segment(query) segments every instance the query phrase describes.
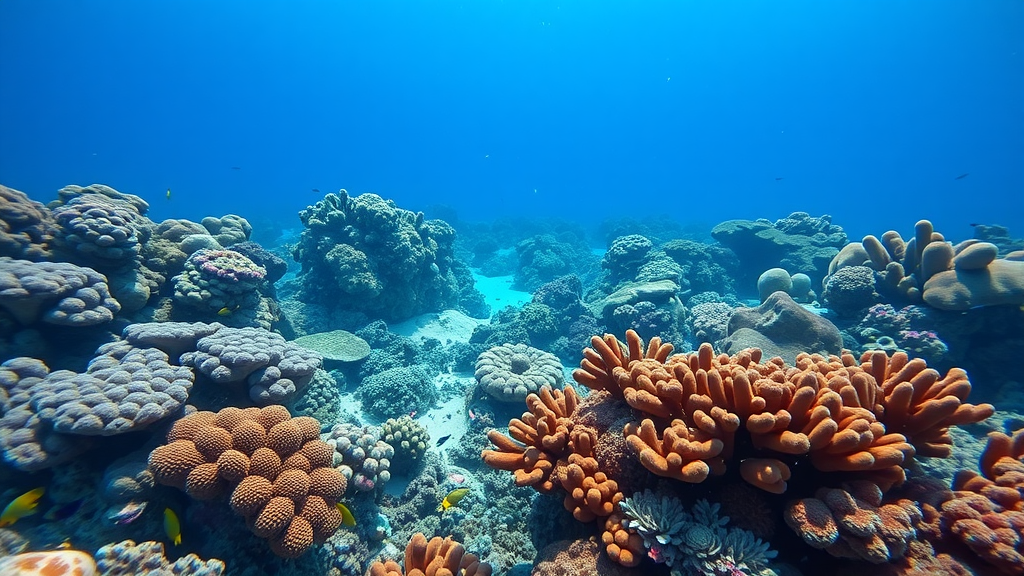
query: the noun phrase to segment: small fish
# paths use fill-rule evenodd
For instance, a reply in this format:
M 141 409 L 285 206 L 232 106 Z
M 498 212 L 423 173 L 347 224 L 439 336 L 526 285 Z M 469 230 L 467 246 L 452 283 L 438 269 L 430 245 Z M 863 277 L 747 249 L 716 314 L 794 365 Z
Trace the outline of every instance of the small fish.
M 414 419 L 418 411 L 414 410 L 409 413 L 409 417 Z
M 974 227 L 976 227 L 980 225 L 981 224 L 975 223 L 970 223 L 969 226 Z
M 40 499 L 45 492 L 45 488 L 39 487 L 28 492 L 14 499 L 5 507 L 0 515 L 0 527 L 10 526 L 23 517 L 35 514 Z
M 231 169 L 234 170 L 241 170 L 241 167 L 237 166 L 232 166 Z
M 181 534 L 180 523 L 178 518 L 174 511 L 169 508 L 165 508 L 163 524 L 166 535 L 172 541 L 174 545 L 180 545 L 182 539 Z
M 51 521 L 62 520 L 70 517 L 76 513 L 85 501 L 86 499 L 82 498 L 66 504 L 53 506 L 49 508 L 43 517 L 44 520 Z
M 313 192 L 318 194 L 321 193 L 319 189 L 315 188 L 313 188 L 312 191 Z
M 229 316 L 235 311 L 230 308 L 225 306 L 218 310 L 217 315 L 223 317 Z
M 59 549 L 63 550 L 67 550 L 72 549 L 72 545 L 71 540 L 70 538 L 67 538 L 61 542 L 57 547 Z
M 469 409 L 468 411 L 468 415 L 470 420 L 474 420 L 476 419 L 476 415 L 472 409 Z
M 470 492 L 470 488 L 459 488 L 450 492 L 443 500 L 438 509 L 439 512 L 443 512 L 456 505 Z
M 356 525 L 356 521 L 354 516 L 348 508 L 341 502 L 337 502 L 336 507 L 342 517 L 342 522 L 344 526 L 352 527 Z
M 437 446 L 439 447 L 445 443 L 451 436 L 450 434 L 442 437 L 437 440 L 436 445 Z
M 147 502 L 138 503 L 134 502 L 129 502 L 116 512 L 112 512 L 107 515 L 107 519 L 111 520 L 118 525 L 127 525 L 139 518 L 146 508 Z
M 776 176 L 775 181 L 779 181 L 784 180 L 784 177 L 777 177 Z
M 166 199 L 170 200 L 171 198 L 171 190 L 169 187 L 166 192 Z
M 970 174 L 968 173 L 964 173 L 960 175 L 956 177 L 955 176 L 955 180 L 960 180 L 965 178 Z

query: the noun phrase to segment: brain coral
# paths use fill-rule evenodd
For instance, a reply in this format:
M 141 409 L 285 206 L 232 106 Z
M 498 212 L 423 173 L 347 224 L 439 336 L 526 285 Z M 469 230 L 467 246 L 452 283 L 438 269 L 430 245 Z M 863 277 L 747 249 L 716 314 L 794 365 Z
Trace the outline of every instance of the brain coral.
M 335 505 L 344 493 L 347 484 L 343 475 L 332 467 L 332 448 L 319 438 L 320 423 L 309 417 L 292 418 L 284 406 L 273 405 L 262 408 L 226 408 L 217 413 L 197 412 L 176 422 L 167 436 L 168 444 L 158 447 L 150 454 L 149 465 L 157 482 L 184 490 L 194 498 L 202 500 L 216 499 L 229 494 L 232 510 L 246 518 L 246 523 L 257 536 L 268 539 L 271 550 L 277 555 L 288 558 L 298 557 L 315 543 L 322 543 L 341 526 L 341 516 Z
M 121 310 L 120 304 L 111 296 L 105 276 L 92 269 L 67 263 L 36 262 L 0 257 L 0 307 L 7 311 L 22 325 L 29 325 L 41 320 L 47 323 L 68 326 L 88 326 L 108 322 Z
M 198 340 L 196 350 L 182 354 L 180 360 L 183 365 L 193 367 L 219 385 L 246 381 L 250 399 L 254 402 L 262 405 L 290 401 L 298 391 L 307 385 L 323 361 L 318 353 L 285 341 L 282 336 L 261 328 L 224 328 Z
M 293 255 L 302 265 L 300 298 L 311 303 L 324 303 L 343 310 L 363 312 L 372 317 L 394 322 L 428 311 L 437 311 L 458 305 L 460 288 L 453 270 L 453 252 L 454 230 L 441 220 L 427 221 L 423 215 L 399 208 L 392 202 L 374 194 L 365 194 L 352 198 L 344 190 L 330 195 L 299 213 L 305 228 Z
M 481 353 L 476 361 L 475 376 L 478 383 L 493 397 L 504 402 L 523 402 L 528 394 L 535 393 L 544 385 L 559 389 L 564 382 L 563 368 L 558 358 L 547 352 L 521 344 L 506 344 L 493 347 Z

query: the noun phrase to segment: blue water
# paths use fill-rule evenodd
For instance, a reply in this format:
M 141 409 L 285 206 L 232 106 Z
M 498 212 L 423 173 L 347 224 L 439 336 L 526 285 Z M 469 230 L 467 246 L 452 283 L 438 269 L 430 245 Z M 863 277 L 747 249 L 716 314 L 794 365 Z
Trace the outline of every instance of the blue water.
M 152 219 L 234 213 L 298 223 L 295 212 L 331 191 L 376 192 L 414 210 L 445 203 L 469 220 L 511 215 L 555 215 L 585 220 L 669 212 L 682 221 L 712 224 L 731 218 L 779 218 L 795 210 L 829 214 L 854 237 L 895 228 L 908 234 L 917 218 L 929 218 L 950 238 L 969 237 L 971 223 L 1003 223 L 1016 237 L 1024 234 L 1024 8 L 1020 1 L 636 2 L 183 2 L 2 0 L 0 15 L 0 181 L 45 201 L 64 185 L 102 183 L 149 199 Z

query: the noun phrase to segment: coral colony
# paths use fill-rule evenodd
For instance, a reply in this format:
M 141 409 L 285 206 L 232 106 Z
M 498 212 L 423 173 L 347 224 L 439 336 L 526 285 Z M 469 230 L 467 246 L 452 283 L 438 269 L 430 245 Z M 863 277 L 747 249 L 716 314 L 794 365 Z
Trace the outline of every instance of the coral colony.
M 151 221 L 144 199 L 101 185 L 64 187 L 48 205 L 0 185 L 0 575 L 256 574 L 362 576 L 519 574 L 725 576 L 796 574 L 1024 574 L 1024 406 L 1016 361 L 1024 350 L 1024 244 L 998 226 L 977 226 L 974 238 L 953 244 L 922 219 L 907 239 L 894 230 L 853 243 L 831 218 L 798 212 L 780 220 L 728 220 L 711 229 L 711 242 L 696 241 L 672 227 L 633 221 L 604 224 L 603 253 L 595 254 L 586 233 L 528 222 L 450 225 L 373 194 L 329 193 L 265 236 L 292 239 L 259 243 L 242 215 Z M 502 277 L 503 291 L 484 294 L 478 287 Z

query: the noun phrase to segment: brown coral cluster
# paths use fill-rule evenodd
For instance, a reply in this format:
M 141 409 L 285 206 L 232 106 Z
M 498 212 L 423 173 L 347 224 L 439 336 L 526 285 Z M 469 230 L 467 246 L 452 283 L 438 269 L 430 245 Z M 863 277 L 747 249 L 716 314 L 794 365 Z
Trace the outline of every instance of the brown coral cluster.
M 477 556 L 466 552 L 464 547 L 450 537 L 445 538 L 435 537 L 428 541 L 423 533 L 416 533 L 407 545 L 404 565 L 404 569 L 391 559 L 385 562 L 376 561 L 370 567 L 369 572 L 370 576 L 490 576 L 492 568 L 488 563 L 480 562 Z
M 655 337 L 646 345 L 634 331 L 627 331 L 625 344 L 612 336 L 594 337 L 573 377 L 579 384 L 607 393 L 633 409 L 621 430 L 630 452 L 650 474 L 695 484 L 733 469 L 747 483 L 773 494 L 784 494 L 793 474 L 841 473 L 834 478 L 845 483 L 843 489 L 827 487 L 790 510 L 793 529 L 835 555 L 873 560 L 899 558 L 915 535 L 913 525 L 920 514 L 916 507 L 904 501 L 882 502 L 882 494 L 905 480 L 905 465 L 916 454 L 945 458 L 951 451 L 950 426 L 977 422 L 993 414 L 993 406 L 966 403 L 971 386 L 964 371 L 954 368 L 944 375 L 903 353 L 869 352 L 860 358 L 799 354 L 793 367 L 776 357 L 763 362 L 759 349 L 747 349 L 733 356 L 715 354 L 708 343 L 695 353 L 671 355 L 672 346 Z M 606 552 L 621 565 L 636 565 L 645 551 L 636 533 L 622 526 L 617 503 L 623 498 L 614 475 L 609 476 L 592 456 L 598 431 L 580 423 L 574 412 L 579 400 L 569 385 L 564 392 L 544 390 L 527 398 L 528 413 L 510 423 L 509 438 L 493 430 L 488 437 L 497 449 L 482 452 L 486 464 L 514 472 L 517 485 L 530 485 L 542 492 L 566 491 L 565 505 L 581 522 L 603 517 Z M 835 528 L 816 537 L 807 516 Z
M 167 437 L 168 444 L 156 448 L 150 455 L 149 467 L 159 483 L 183 489 L 192 497 L 201 500 L 211 500 L 229 494 L 232 510 L 244 517 L 252 533 L 269 540 L 271 549 L 279 556 L 290 558 L 301 556 L 313 543 L 322 543 L 340 527 L 342 519 L 335 505 L 346 489 L 346 480 L 332 465 L 333 449 L 319 438 L 320 423 L 309 417 L 292 418 L 285 406 L 273 405 L 262 408 L 226 408 L 218 412 L 198 412 L 176 421 Z

